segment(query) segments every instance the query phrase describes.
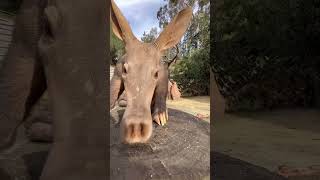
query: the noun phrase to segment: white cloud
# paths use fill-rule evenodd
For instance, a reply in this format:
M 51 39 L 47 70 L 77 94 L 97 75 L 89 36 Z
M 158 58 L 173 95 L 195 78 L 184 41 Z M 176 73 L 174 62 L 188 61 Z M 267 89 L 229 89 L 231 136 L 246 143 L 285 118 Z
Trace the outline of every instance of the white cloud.
M 135 35 L 140 39 L 144 31 L 148 31 L 153 27 L 158 27 L 158 21 L 156 16 L 158 9 L 166 3 L 162 0 L 115 0 L 116 3 L 128 21 Z
M 122 7 L 135 5 L 140 4 L 145 4 L 157 2 L 160 3 L 164 2 L 161 0 L 115 0 L 116 4 L 121 8 Z

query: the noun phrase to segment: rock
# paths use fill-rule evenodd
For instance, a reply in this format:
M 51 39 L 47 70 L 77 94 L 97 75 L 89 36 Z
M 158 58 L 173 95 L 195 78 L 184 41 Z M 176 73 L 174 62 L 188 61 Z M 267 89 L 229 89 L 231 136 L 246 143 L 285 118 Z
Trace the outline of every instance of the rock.
M 170 92 L 172 100 L 176 100 L 180 99 L 181 95 L 181 94 L 179 90 L 178 86 L 176 82 L 173 82 L 171 88 Z
M 169 80 L 168 85 L 168 99 L 175 100 L 176 100 L 180 99 L 181 95 L 180 91 L 176 82 L 172 80 Z
M 154 127 L 153 134 L 149 142 L 145 144 L 131 145 L 127 145 L 120 143 L 119 134 L 119 124 L 124 110 L 115 108 L 111 113 L 112 118 L 110 122 L 111 131 L 110 134 L 110 159 L 111 157 L 110 166 L 110 179 L 116 180 L 125 179 L 135 180 L 146 179 L 170 179 L 174 180 L 179 179 L 202 179 L 210 176 L 210 127 L 209 123 L 200 120 L 194 116 L 177 110 L 169 109 L 169 123 L 165 126 L 159 126 L 154 123 Z
M 110 128 L 110 165 L 110 179 L 114 180 L 123 179 L 133 180 L 148 179 L 170 179 L 174 180 L 185 179 L 208 179 L 210 175 L 210 146 L 209 142 L 210 134 L 210 127 L 209 123 L 200 120 L 194 116 L 180 111 L 169 109 L 169 123 L 165 126 L 159 126 L 155 124 L 152 138 L 147 144 L 131 145 L 126 145 L 121 143 L 119 137 L 119 124 L 125 109 L 118 107 L 111 111 Z M 28 141 L 24 138 L 17 140 L 14 146 L 5 152 L 0 152 L 0 179 L 4 178 L 15 179 L 38 180 L 46 160 L 50 146 L 50 143 L 37 143 Z M 43 124 L 38 124 L 40 129 L 46 129 Z

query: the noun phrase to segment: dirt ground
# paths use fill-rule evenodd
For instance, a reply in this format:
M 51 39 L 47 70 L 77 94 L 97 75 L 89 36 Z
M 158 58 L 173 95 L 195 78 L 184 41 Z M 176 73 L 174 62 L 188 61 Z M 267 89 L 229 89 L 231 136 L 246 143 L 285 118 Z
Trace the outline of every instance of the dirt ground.
M 291 167 L 304 168 L 310 166 L 320 167 L 320 111 L 311 109 L 289 109 L 287 110 L 277 110 L 266 112 L 254 112 L 230 114 L 226 114 L 226 118 L 222 121 L 218 121 L 211 124 L 213 128 L 211 135 L 214 145 L 211 149 L 211 160 L 212 166 L 211 170 L 214 180 L 280 180 L 284 179 L 275 173 L 280 165 L 285 165 Z M 6 172 L 20 176 L 18 179 L 32 179 L 36 180 L 41 172 L 42 166 L 45 161 L 49 144 L 30 143 L 25 138 L 22 131 L 20 131 L 17 144 L 6 152 L 0 153 L 0 180 L 6 179 Z M 197 97 L 183 98 L 177 101 L 168 101 L 168 107 L 186 112 L 199 117 L 209 122 L 210 101 L 208 96 Z M 293 178 L 299 180 L 306 179 L 319 180 L 320 176 L 315 176 L 312 178 Z M 21 177 L 26 174 L 30 174 L 31 178 Z M 25 166 L 26 163 L 30 165 Z
M 320 112 L 316 110 L 292 109 L 290 110 L 279 110 L 271 112 L 262 112 L 235 114 L 227 115 L 224 121 L 214 123 L 214 127 L 215 131 L 213 136 L 215 145 L 213 148 L 214 150 L 240 159 L 265 168 L 271 171 L 276 171 L 280 165 L 285 165 L 291 167 L 304 168 L 310 166 L 316 166 L 320 165 Z
M 211 149 L 222 154 L 251 164 L 258 167 L 264 168 L 271 172 L 276 172 L 279 166 L 285 165 L 286 166 L 296 168 L 319 167 L 320 163 L 320 111 L 313 109 L 284 109 L 262 112 L 253 112 L 226 114 L 226 118 L 222 121 L 213 122 L 213 132 L 211 132 L 211 139 L 214 145 Z M 193 97 L 183 98 L 177 101 L 168 101 L 168 107 L 187 112 L 194 115 L 200 114 L 206 116 L 204 120 L 209 121 L 210 103 L 209 95 L 200 97 Z M 314 179 L 320 179 L 320 175 L 319 177 Z
M 167 106 L 170 108 L 180 110 L 186 112 L 195 116 L 201 116 L 200 118 L 206 121 L 210 122 L 210 97 L 208 96 L 198 96 L 194 97 L 185 97 L 178 100 L 168 100 L 167 102 Z

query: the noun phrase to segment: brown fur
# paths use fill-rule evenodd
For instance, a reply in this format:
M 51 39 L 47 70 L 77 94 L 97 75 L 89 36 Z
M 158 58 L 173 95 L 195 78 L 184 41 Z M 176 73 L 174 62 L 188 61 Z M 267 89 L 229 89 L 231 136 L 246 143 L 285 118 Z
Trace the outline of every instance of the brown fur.
M 125 43 L 126 54 L 118 63 L 111 81 L 110 102 L 110 106 L 112 109 L 123 90 L 122 85 L 126 91 L 127 101 L 127 105 L 125 113 L 121 122 L 121 134 L 122 140 L 126 143 L 144 143 L 151 137 L 152 131 L 152 119 L 159 124 L 164 125 L 168 120 L 166 105 L 166 100 L 168 88 L 168 64 L 160 62 L 160 60 L 164 51 L 175 46 L 180 40 L 187 28 L 192 16 L 192 8 L 186 8 L 178 14 L 153 43 L 144 43 L 138 40 L 133 34 L 128 22 L 122 14 L 116 4 L 112 1 L 111 15 L 112 23 L 112 28 L 115 35 Z

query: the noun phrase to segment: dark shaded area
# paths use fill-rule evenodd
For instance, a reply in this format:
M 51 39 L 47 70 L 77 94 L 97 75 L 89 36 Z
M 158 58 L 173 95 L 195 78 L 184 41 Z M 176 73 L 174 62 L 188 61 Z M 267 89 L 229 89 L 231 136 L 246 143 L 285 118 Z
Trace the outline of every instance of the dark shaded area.
M 211 177 L 215 180 L 284 180 L 286 179 L 276 174 L 265 169 L 226 155 L 216 152 L 211 152 Z M 27 170 L 31 180 L 38 180 L 39 178 L 48 154 L 48 151 L 43 151 L 39 152 L 30 153 L 23 156 Z M 118 151 L 124 153 L 126 152 L 132 154 L 145 154 L 152 153 L 152 149 L 144 145 L 137 145 L 129 147 L 123 148 Z M 160 160 L 151 166 L 157 171 L 157 175 L 152 177 L 152 179 L 162 178 L 168 176 L 167 170 Z M 0 180 L 11 180 L 9 175 L 0 168 Z M 151 170 L 146 167 L 139 164 L 133 164 L 135 169 L 139 169 L 142 171 L 146 171 Z M 136 173 L 137 176 L 139 174 L 136 172 L 132 171 L 126 175 L 129 177 L 133 177 Z M 117 171 L 113 171 L 112 173 L 117 173 Z M 121 171 L 121 169 L 118 170 Z
M 36 152 L 29 154 L 24 155 L 23 158 L 25 162 L 26 167 L 31 179 L 29 180 L 38 180 L 41 175 L 42 170 L 46 161 L 48 155 L 48 151 L 42 151 L 40 152 Z
M 316 133 L 320 132 L 320 110 L 316 109 L 295 108 L 297 109 L 282 109 L 270 111 L 264 111 L 246 112 L 246 111 L 230 113 L 233 115 L 238 116 L 244 118 L 249 118 L 253 120 L 258 121 L 266 122 L 285 127 L 289 129 L 292 129 L 306 131 L 311 131 Z
M 1 167 L 0 169 L 0 179 L 3 180 L 12 180 L 12 179 Z
M 211 164 L 211 176 L 213 180 L 283 180 L 287 179 L 267 170 L 261 167 L 256 166 L 241 160 L 216 152 L 210 152 Z
M 106 147 L 109 139 L 106 132 L 107 128 L 105 121 L 108 117 L 108 99 L 107 86 L 108 82 L 105 76 L 105 69 L 108 65 L 105 59 L 109 59 L 106 49 L 108 49 L 109 18 L 107 18 L 108 1 L 99 0 L 92 3 L 85 1 L 61 1 L 25 0 L 21 5 L 20 10 L 16 18 L 12 41 L 5 61 L 1 69 L 0 96 L 0 116 L 1 124 L 6 126 L 0 128 L 0 138 L 1 150 L 10 146 L 14 139 L 12 132 L 21 121 L 25 119 L 46 88 L 45 84 L 49 81 L 48 88 L 52 97 L 50 108 L 55 112 L 55 137 L 61 137 L 61 141 L 55 142 L 42 173 L 43 179 L 50 180 L 64 179 L 67 174 L 67 179 L 106 179 L 108 168 L 106 157 L 109 151 Z M 3 158 L 14 163 L 18 163 L 23 167 L 24 163 L 20 162 L 23 155 L 12 153 L 14 159 Z M 28 174 L 18 167 L 12 167 L 22 174 Z M 28 149 L 23 146 L 22 153 L 29 154 Z M 31 171 L 32 175 L 36 176 L 37 172 Z M 96 63 L 90 63 L 93 58 Z M 31 152 L 42 151 L 38 149 Z M 34 166 L 41 166 L 36 164 L 30 164 Z M 90 37 L 86 35 L 91 32 Z M 83 13 L 85 9 L 88 13 Z M 19 160 L 15 159 L 16 155 Z
M 1 0 L 0 3 L 0 11 L 5 11 L 13 13 L 15 13 L 18 9 L 20 5 L 22 0 Z
M 282 107 L 319 107 L 320 61 L 319 47 L 320 37 L 319 25 L 320 19 L 320 5 L 318 1 L 291 0 L 286 1 L 272 0 L 267 1 L 259 0 L 244 1 L 240 0 L 217 0 L 211 10 L 211 20 L 210 29 L 212 34 L 211 39 L 212 53 L 211 64 L 218 82 L 221 86 L 221 90 L 227 99 L 229 111 L 270 109 Z

